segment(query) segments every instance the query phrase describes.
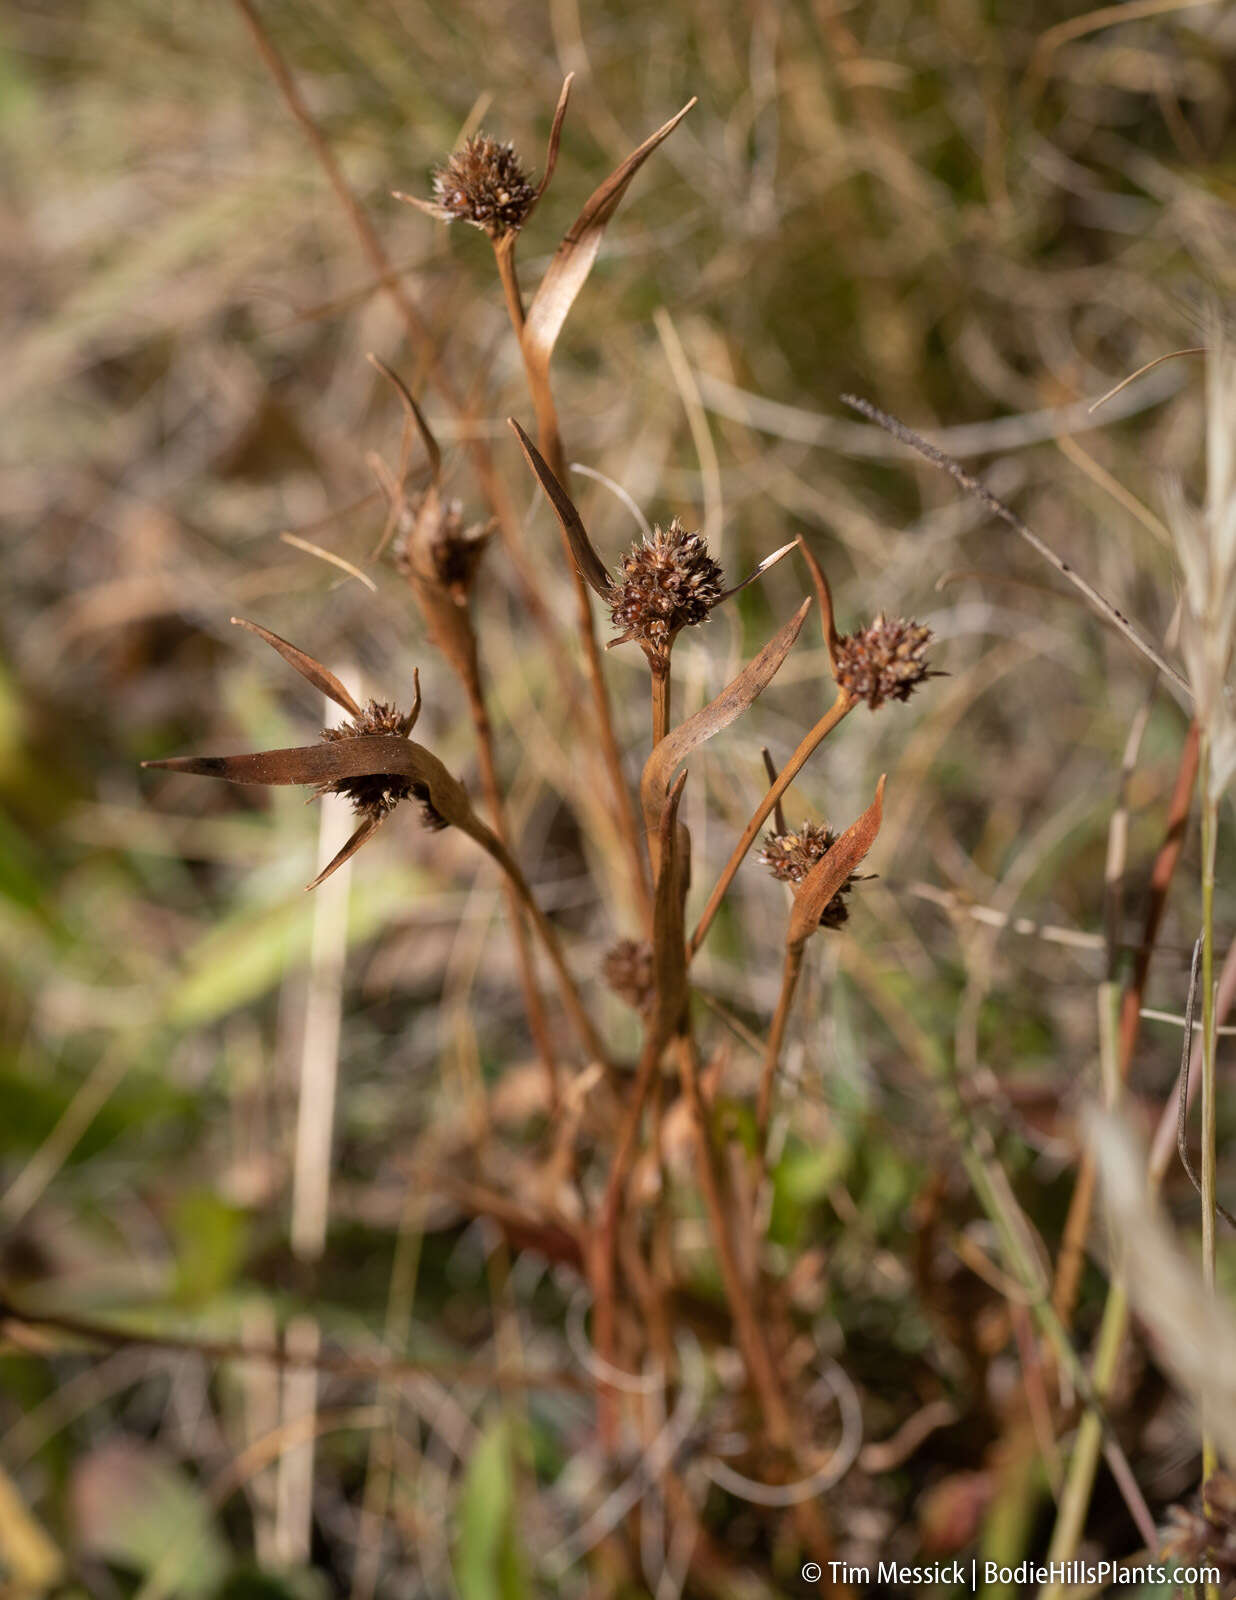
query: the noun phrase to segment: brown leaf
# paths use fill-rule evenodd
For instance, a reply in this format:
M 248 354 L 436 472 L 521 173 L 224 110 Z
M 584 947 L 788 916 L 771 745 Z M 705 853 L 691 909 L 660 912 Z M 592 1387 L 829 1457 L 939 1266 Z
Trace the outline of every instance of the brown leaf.
M 367 352 L 367 359 L 392 385 L 399 396 L 409 420 L 415 427 L 422 441 L 430 463 L 431 481 L 435 486 L 440 482 L 442 461 L 440 448 L 430 427 L 414 397 L 401 378 L 373 352 Z
M 769 781 L 770 788 L 776 784 L 778 772 L 769 750 L 764 746 L 762 753 L 765 768 Z M 787 831 L 783 807 L 779 798 L 774 807 L 773 815 L 775 832 L 780 835 Z
M 325 868 L 306 887 L 306 892 L 315 889 L 356 853 L 361 847 L 377 830 L 385 819 L 385 815 L 366 817 L 344 845 Z
M 684 913 L 689 877 L 689 833 L 677 821 L 679 805 L 687 777 L 686 771 L 679 775 L 667 797 L 659 828 L 653 932 L 653 959 L 656 1003 L 652 1027 L 657 1036 L 668 1039 L 678 1024 L 687 1000 L 688 988 Z
M 293 668 L 322 693 L 334 701 L 353 716 L 362 716 L 361 709 L 342 683 L 320 663 L 284 639 L 252 621 L 233 616 L 230 622 L 256 634 L 280 654 Z
M 885 776 L 881 775 L 872 804 L 837 840 L 796 888 L 786 941 L 791 947 L 800 946 L 819 926 L 821 916 L 829 903 L 870 849 L 881 827 Z
M 641 779 L 641 799 L 646 829 L 651 838 L 658 836 L 670 779 L 676 767 L 696 747 L 732 723 L 754 702 L 775 676 L 798 636 L 811 602 L 808 598 L 757 656 L 738 674 L 714 700 L 671 732 L 656 746 L 645 765 Z
M 569 496 L 536 447 L 522 428 L 512 417 L 507 421 L 516 433 L 526 458 L 540 482 L 560 522 L 581 575 L 600 597 L 609 600 L 613 586 L 609 574 L 591 542 L 577 510 Z
M 823 570 L 803 536 L 799 535 L 796 541 L 801 550 L 816 589 L 821 610 L 821 623 L 831 667 L 835 674 L 837 649 L 839 642 L 835 621 L 831 590 Z
M 476 816 L 463 787 L 428 749 L 399 735 L 366 735 L 355 738 L 338 739 L 307 746 L 222 757 L 185 757 L 146 762 L 143 766 L 224 779 L 234 783 L 279 786 L 328 784 L 339 779 L 362 776 L 397 775 L 425 784 L 434 809 L 449 823 L 462 829 L 492 853 L 493 834 Z
M 637 171 L 697 101 L 693 98 L 680 111 L 632 152 L 595 190 L 564 237 L 529 307 L 523 338 L 526 362 L 541 382 L 547 382 L 550 358 L 573 302 L 586 281 L 600 247 L 603 233 Z
M 525 217 L 525 222 L 547 189 L 556 167 L 562 130 L 574 76 L 574 72 L 566 74 L 555 111 L 548 142 L 544 172 L 532 202 Z

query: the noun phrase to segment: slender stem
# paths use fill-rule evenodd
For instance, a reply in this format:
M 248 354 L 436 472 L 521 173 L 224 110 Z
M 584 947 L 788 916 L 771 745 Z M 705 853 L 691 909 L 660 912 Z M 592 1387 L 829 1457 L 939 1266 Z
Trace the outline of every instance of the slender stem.
M 508 313 L 515 331 L 522 341 L 525 314 L 515 261 L 515 247 L 518 236 L 517 232 L 508 232 L 493 241 L 496 262 L 506 301 Z
M 709 1130 L 707 1111 L 700 1091 L 694 1041 L 687 1034 L 679 1038 L 679 1053 L 684 1089 L 692 1117 L 694 1134 L 701 1154 L 699 1174 L 725 1292 L 749 1377 L 763 1410 L 769 1439 L 773 1446 L 793 1450 L 793 1428 L 789 1409 L 778 1377 L 776 1365 L 765 1336 L 764 1326 L 752 1303 L 748 1284 L 744 1281 L 729 1228 L 714 1145 Z
M 650 659 L 651 681 L 652 734 L 653 749 L 667 736 L 670 726 L 671 694 L 671 670 L 669 657 Z
M 688 944 L 688 959 L 693 958 L 703 941 L 737 871 L 763 825 L 786 790 L 823 739 L 836 727 L 858 701 L 846 690 L 839 689 L 836 699 L 830 709 L 805 736 L 749 821 L 713 891 Z
M 805 945 L 800 943 L 787 943 L 780 992 L 767 1043 L 762 1072 L 757 1109 L 756 1137 L 757 1159 L 761 1173 L 764 1168 L 773 1089 L 788 1020 L 802 968 Z
M 1204 1282 L 1213 1293 L 1216 1279 L 1216 1048 L 1214 990 L 1214 897 L 1217 833 L 1217 801 L 1213 791 L 1211 753 L 1208 737 L 1203 736 L 1201 754 L 1203 943 L 1202 962 L 1203 1037 L 1201 1178 L 1202 1188 L 1202 1259 Z M 1204 1404 L 1202 1418 L 1202 1473 L 1203 1483 L 1215 1472 L 1218 1464 L 1217 1451 Z
M 558 1064 L 539 988 L 519 894 L 509 877 L 504 876 L 503 884 L 508 904 L 508 917 L 514 943 L 518 974 L 530 1031 L 546 1073 L 550 1107 L 556 1108 L 559 1097 Z M 463 674 L 475 731 L 481 780 L 494 831 L 503 844 L 509 848 L 510 838 L 501 786 L 497 774 L 492 731 L 478 667 L 474 660 L 469 671 Z

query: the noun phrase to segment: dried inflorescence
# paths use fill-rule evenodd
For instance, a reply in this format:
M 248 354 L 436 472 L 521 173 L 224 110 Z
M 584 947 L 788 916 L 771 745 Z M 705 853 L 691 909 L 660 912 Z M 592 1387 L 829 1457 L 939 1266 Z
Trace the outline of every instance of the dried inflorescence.
M 799 885 L 836 842 L 838 835 L 825 826 L 808 822 L 795 832 L 768 833 L 758 859 L 777 880 Z M 848 920 L 849 910 L 843 897 L 849 895 L 858 878 L 853 873 L 827 904 L 820 918 L 819 927 L 838 929 Z
M 603 976 L 607 985 L 616 995 L 643 1015 L 649 1015 L 655 1001 L 655 981 L 653 951 L 650 942 L 625 939 L 616 943 L 606 954 L 603 964 Z
M 930 675 L 924 652 L 933 635 L 929 627 L 910 620 L 886 617 L 881 613 L 868 626 L 838 640 L 835 649 L 834 671 L 837 683 L 858 700 L 864 700 L 873 711 L 889 700 L 907 701 L 916 686 Z
M 1236 1580 L 1236 1479 L 1223 1472 L 1215 1472 L 1204 1482 L 1199 1502 L 1189 1506 L 1176 1505 L 1169 1508 L 1161 1549 L 1164 1558 L 1193 1566 L 1205 1565 L 1219 1567 L 1221 1587 Z
M 376 824 L 387 816 L 402 801 L 412 799 L 418 802 L 423 826 L 435 832 L 450 825 L 433 806 L 427 786 L 412 778 L 397 774 L 374 773 L 343 777 L 317 785 L 316 795 L 334 793 L 349 800 L 356 814 Z M 416 719 L 416 710 L 404 714 L 391 704 L 370 699 L 360 714 L 338 725 L 322 729 L 321 739 L 328 742 L 349 740 L 371 736 L 408 736 Z
M 659 525 L 622 559 L 622 575 L 613 583 L 610 595 L 612 621 L 623 631 L 618 642 L 636 638 L 650 655 L 666 657 L 676 634 L 684 627 L 702 623 L 723 596 L 723 574 L 700 533 L 688 533 L 676 517 L 664 531 Z
M 459 605 L 464 604 L 473 586 L 480 563 L 494 528 L 494 523 L 465 525 L 462 502 L 458 500 L 440 500 L 433 490 L 410 512 L 408 533 L 395 550 L 396 565 L 407 575 L 413 566 L 420 576 L 430 575 Z
M 464 143 L 433 175 L 434 210 L 444 221 L 462 220 L 485 230 L 493 239 L 521 229 L 539 193 L 512 146 L 479 132 Z

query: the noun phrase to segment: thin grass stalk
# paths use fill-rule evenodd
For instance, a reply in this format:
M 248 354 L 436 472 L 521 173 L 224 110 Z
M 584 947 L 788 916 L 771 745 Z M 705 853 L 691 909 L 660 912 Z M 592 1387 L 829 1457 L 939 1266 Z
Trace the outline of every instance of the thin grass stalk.
M 1201 1181 L 1202 1185 L 1202 1261 L 1204 1282 L 1213 1293 L 1216 1281 L 1216 1051 L 1214 979 L 1214 894 L 1218 818 L 1209 737 L 1202 735 L 1200 767 L 1202 811 L 1202 904 L 1203 918 L 1202 985 L 1203 1016 Z M 1219 1461 L 1203 1401 L 1202 1422 L 1202 1474 L 1203 1484 L 1215 1471 Z
M 802 969 L 805 947 L 803 943 L 787 942 L 780 991 L 767 1042 L 762 1068 L 757 1107 L 756 1128 L 756 1145 L 758 1170 L 762 1176 L 766 1166 L 766 1152 L 774 1086 L 787 1025 Z
M 1120 1047 L 1119 1069 L 1122 1079 L 1127 1079 L 1141 1026 L 1141 1011 L 1148 976 L 1171 885 L 1184 844 L 1198 770 L 1200 733 L 1194 720 L 1183 743 L 1163 836 L 1149 879 L 1149 896 L 1141 942 L 1137 949 L 1132 978 L 1122 998 L 1119 1033 Z M 1095 1192 L 1097 1171 L 1093 1154 L 1088 1147 L 1082 1155 L 1056 1264 L 1053 1302 L 1067 1328 L 1070 1322 L 1081 1275 Z
M 511 231 L 494 240 L 494 254 L 509 316 L 516 333 L 522 342 L 525 314 L 522 295 L 519 284 L 514 252 L 518 236 L 518 231 Z
M 791 783 L 823 740 L 858 702 L 846 689 L 840 689 L 830 709 L 805 736 L 748 822 L 713 891 L 688 944 L 688 961 L 694 957 L 707 934 L 733 879 L 764 824 Z

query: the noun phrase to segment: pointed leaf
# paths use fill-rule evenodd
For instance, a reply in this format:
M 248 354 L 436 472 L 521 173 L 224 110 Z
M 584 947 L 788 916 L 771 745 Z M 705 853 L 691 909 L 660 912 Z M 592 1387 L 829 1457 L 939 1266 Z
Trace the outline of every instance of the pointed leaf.
M 377 830 L 385 819 L 385 815 L 367 817 L 354 832 L 325 868 L 306 887 L 307 892 L 316 888 L 352 857 Z
M 821 916 L 834 896 L 870 850 L 881 827 L 885 776 L 881 774 L 872 805 L 837 840 L 806 876 L 796 890 L 790 920 L 787 941 L 791 947 L 800 946 L 819 926 Z
M 650 835 L 658 834 L 670 779 L 676 767 L 696 747 L 735 721 L 759 696 L 775 676 L 798 636 L 811 603 L 808 598 L 757 656 L 737 675 L 715 699 L 660 741 L 645 764 L 641 780 L 641 799 L 646 829 Z
M 759 578 L 793 550 L 799 541 L 794 539 L 763 559 L 749 575 L 737 584 L 723 592 L 713 604 L 714 607 L 740 592 Z
M 525 222 L 547 189 L 556 167 L 561 137 L 562 128 L 569 100 L 572 83 L 575 73 L 571 71 L 564 80 L 555 111 L 548 142 L 544 172 L 536 191 L 534 199 L 525 217 Z
M 297 671 L 318 690 L 354 716 L 362 715 L 361 709 L 349 692 L 335 676 L 320 663 L 284 639 L 252 621 L 232 616 L 231 622 L 254 633 L 270 645 Z
M 778 772 L 769 750 L 765 746 L 762 750 L 762 755 L 769 782 L 770 788 L 776 784 Z M 777 834 L 784 834 L 787 830 L 782 803 L 780 797 L 775 804 L 773 814 L 775 830 Z
M 521 426 L 512 418 L 507 420 L 515 432 L 528 462 L 541 484 L 559 520 L 581 575 L 600 597 L 609 601 L 613 587 L 609 574 L 591 542 L 578 512 L 566 491 Z
M 839 640 L 836 628 L 831 590 L 823 570 L 803 536 L 799 535 L 796 541 L 801 550 L 816 589 L 821 610 L 821 623 L 831 666 L 835 673 L 837 651 Z
M 407 416 L 417 429 L 429 459 L 431 474 L 431 481 L 435 486 L 440 482 L 442 463 L 441 451 L 434 435 L 417 402 L 401 378 L 373 352 L 367 352 L 367 359 L 394 387 L 404 407 Z
M 697 101 L 693 99 L 626 158 L 595 190 L 564 237 L 530 305 L 523 340 L 526 361 L 546 380 L 552 352 L 573 302 L 586 281 L 600 247 L 604 230 L 639 168 Z

